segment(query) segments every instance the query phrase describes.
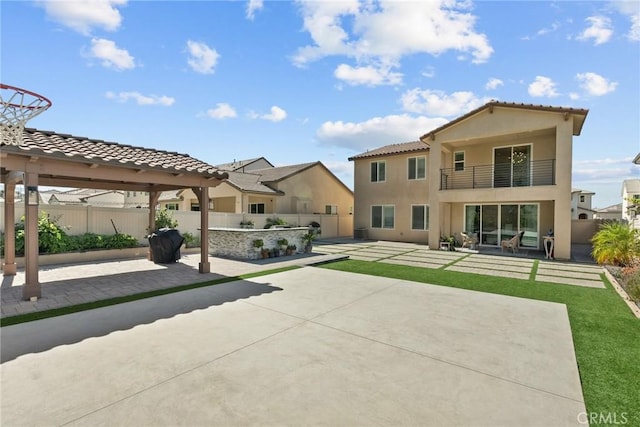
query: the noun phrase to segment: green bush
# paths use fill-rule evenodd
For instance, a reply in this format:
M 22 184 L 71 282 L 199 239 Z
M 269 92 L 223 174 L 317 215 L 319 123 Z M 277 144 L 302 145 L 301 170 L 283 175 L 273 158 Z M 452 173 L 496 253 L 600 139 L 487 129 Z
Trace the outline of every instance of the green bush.
M 177 228 L 178 224 L 177 220 L 173 219 L 173 216 L 172 212 L 165 208 L 159 209 L 156 214 L 155 221 L 156 230 L 164 228 Z
M 265 229 L 268 229 L 276 225 L 287 225 L 286 221 L 278 217 L 274 217 L 272 218 L 267 218 L 266 221 Z
M 628 266 L 634 264 L 640 256 L 640 236 L 637 230 L 633 229 L 629 225 L 617 222 L 612 222 L 603 225 L 591 240 L 593 245 L 592 254 L 595 261 L 599 264 L 608 264 L 620 266 Z
M 57 224 L 58 218 L 51 218 L 50 215 L 43 211 L 38 218 L 38 233 L 39 253 L 59 253 L 69 250 L 69 238 L 64 229 Z M 20 221 L 15 226 L 16 234 L 16 254 L 23 255 L 25 247 L 25 217 L 23 216 Z
M 65 252 L 101 249 L 119 249 L 139 246 L 137 239 L 134 237 L 126 234 L 102 235 L 91 233 L 69 236 L 65 231 L 57 222 L 59 218 L 52 218 L 45 212 L 41 212 L 38 219 L 38 232 L 39 254 L 51 254 Z M 15 250 L 17 256 L 24 256 L 25 250 L 25 219 L 23 216 L 19 223 L 15 224 Z M 0 248 L 4 255 L 4 232 Z
M 189 232 L 185 232 L 181 234 L 184 239 L 185 246 L 189 248 L 194 247 L 199 247 L 200 245 L 200 237 L 199 235 L 195 235 Z
M 621 284 L 631 299 L 636 302 L 640 302 L 640 266 L 636 266 L 624 268 L 621 274 Z

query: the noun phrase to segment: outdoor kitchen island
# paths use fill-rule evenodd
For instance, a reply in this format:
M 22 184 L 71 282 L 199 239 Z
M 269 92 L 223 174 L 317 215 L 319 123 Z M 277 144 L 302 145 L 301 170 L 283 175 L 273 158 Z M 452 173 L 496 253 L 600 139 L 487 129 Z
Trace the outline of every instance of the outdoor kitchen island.
M 242 259 L 256 259 L 261 258 L 260 250 L 253 245 L 256 240 L 261 240 L 265 249 L 279 248 L 278 240 L 286 239 L 289 245 L 296 245 L 296 252 L 302 252 L 304 248 L 303 236 L 311 232 L 308 227 L 275 228 L 263 229 L 218 228 L 214 227 L 208 229 L 209 253 L 213 256 L 221 256 Z

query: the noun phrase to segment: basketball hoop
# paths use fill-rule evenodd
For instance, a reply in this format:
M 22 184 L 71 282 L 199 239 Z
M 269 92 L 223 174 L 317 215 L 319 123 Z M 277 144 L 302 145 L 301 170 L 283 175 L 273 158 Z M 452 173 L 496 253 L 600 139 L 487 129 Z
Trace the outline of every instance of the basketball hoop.
M 45 97 L 33 92 L 23 89 L 0 83 L 0 145 L 20 145 L 22 141 L 23 133 L 26 122 L 48 109 L 52 104 L 50 100 Z

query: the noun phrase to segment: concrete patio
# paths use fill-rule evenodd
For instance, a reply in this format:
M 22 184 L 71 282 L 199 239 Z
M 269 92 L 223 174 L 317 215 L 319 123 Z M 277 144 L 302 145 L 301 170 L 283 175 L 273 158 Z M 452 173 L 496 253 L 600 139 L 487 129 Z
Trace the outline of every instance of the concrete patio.
M 2 328 L 2 425 L 310 425 L 523 425 L 578 425 L 578 415 L 585 410 L 566 307 L 558 304 L 309 267 L 258 277 Z

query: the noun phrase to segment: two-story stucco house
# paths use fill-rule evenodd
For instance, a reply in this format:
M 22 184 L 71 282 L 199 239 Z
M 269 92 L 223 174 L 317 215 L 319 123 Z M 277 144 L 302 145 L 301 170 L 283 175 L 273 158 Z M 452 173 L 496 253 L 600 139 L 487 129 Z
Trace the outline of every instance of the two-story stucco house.
M 572 189 L 571 200 L 571 207 L 572 219 L 576 220 L 577 219 L 591 219 L 594 217 L 595 211 L 592 207 L 592 198 L 595 193 L 591 191 L 578 189 Z
M 232 171 L 228 172 L 229 178 L 221 185 L 211 191 L 211 197 L 216 212 L 260 214 L 278 213 L 283 214 L 310 214 L 314 213 L 331 214 L 350 214 L 353 208 L 353 192 L 326 167 L 321 161 L 277 167 L 268 167 L 260 169 L 253 169 L 244 173 Z
M 520 246 L 542 249 L 543 238 L 551 229 L 554 233 L 556 259 L 569 259 L 571 254 L 571 181 L 573 137 L 580 133 L 589 110 L 496 102 L 490 102 L 422 136 L 420 142 L 384 147 L 354 156 L 355 228 L 366 227 L 370 238 L 428 243 L 431 248 L 438 248 L 441 236 L 448 236 L 467 231 L 476 235 L 480 245 L 495 246 L 521 232 L 525 232 Z

